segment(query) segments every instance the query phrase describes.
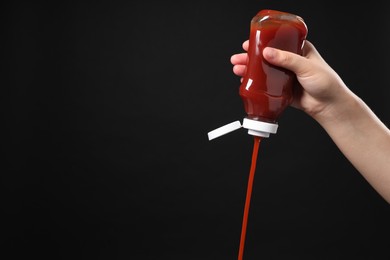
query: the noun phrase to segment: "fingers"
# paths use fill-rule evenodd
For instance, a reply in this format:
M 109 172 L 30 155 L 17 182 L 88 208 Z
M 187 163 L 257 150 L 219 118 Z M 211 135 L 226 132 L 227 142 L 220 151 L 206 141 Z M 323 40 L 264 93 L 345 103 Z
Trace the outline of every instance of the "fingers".
M 244 76 L 244 75 L 246 68 L 247 57 L 247 53 L 239 53 L 241 54 L 236 54 L 232 55 L 230 60 L 233 65 L 233 73 L 238 76 Z
M 310 70 L 310 62 L 307 62 L 308 59 L 322 59 L 320 55 L 317 51 L 312 43 L 306 40 L 305 44 L 303 48 L 303 56 L 289 52 L 269 47 L 264 48 L 263 55 L 266 60 L 272 64 L 276 66 L 282 67 L 292 71 L 296 74 L 302 76 Z M 233 65 L 233 73 L 239 76 L 243 76 L 246 68 L 247 60 L 248 56 L 246 52 L 232 55 L 230 60 Z M 249 40 L 245 40 L 242 45 L 243 49 L 247 51 L 249 46 Z
M 245 53 L 241 53 L 232 55 L 230 60 L 233 65 L 233 73 L 238 76 L 243 77 L 245 73 L 246 69 L 247 59 L 248 56 L 246 52 Z M 249 44 L 249 40 L 247 40 L 243 42 L 242 47 L 245 51 L 248 51 Z M 242 82 L 242 77 L 241 80 Z
M 298 75 L 302 75 L 309 70 L 310 70 L 310 63 L 307 62 L 307 58 L 294 53 L 273 48 L 269 47 L 265 47 L 263 51 L 263 56 L 267 61 L 276 66 L 282 67 L 289 70 L 293 71 L 298 77 Z
M 324 61 L 319 53 L 314 46 L 310 41 L 306 40 L 303 48 L 303 52 L 302 56 L 294 53 L 268 47 L 263 49 L 263 57 L 269 62 L 274 65 L 282 67 L 288 69 L 292 71 L 298 75 L 302 75 L 306 71 L 310 70 L 310 67 L 313 62 Z M 307 61 L 310 60 L 310 62 Z
M 243 77 L 245 73 L 246 67 L 245 65 L 237 65 L 233 66 L 233 72 L 235 75 Z
M 236 54 L 232 55 L 230 60 L 233 65 L 245 65 L 247 61 L 247 53 L 239 53 L 241 54 Z
M 232 55 L 230 60 L 233 65 L 246 65 L 247 59 L 247 53 L 245 52 L 246 53 L 241 53 Z M 242 46 L 245 51 L 247 51 L 249 46 L 249 40 L 247 40 L 243 42 Z
M 249 40 L 247 40 L 243 42 L 242 46 L 245 51 L 248 51 L 249 44 Z

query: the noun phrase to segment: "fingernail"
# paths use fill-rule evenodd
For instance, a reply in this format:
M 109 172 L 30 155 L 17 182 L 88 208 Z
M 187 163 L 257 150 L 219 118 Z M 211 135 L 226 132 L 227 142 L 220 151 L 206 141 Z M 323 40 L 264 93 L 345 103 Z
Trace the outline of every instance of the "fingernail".
M 265 48 L 264 48 L 263 52 L 263 56 L 268 59 L 272 59 L 276 56 L 276 52 L 273 48 L 267 47 Z

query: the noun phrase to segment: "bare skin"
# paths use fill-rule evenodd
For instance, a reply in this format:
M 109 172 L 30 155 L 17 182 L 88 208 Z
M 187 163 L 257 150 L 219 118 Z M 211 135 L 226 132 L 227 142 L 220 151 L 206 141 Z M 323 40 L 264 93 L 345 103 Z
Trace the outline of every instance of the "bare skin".
M 348 88 L 339 76 L 326 62 L 318 52 L 312 43 L 306 40 L 302 56 L 293 53 L 271 48 L 264 48 L 263 57 L 272 64 L 293 71 L 296 75 L 299 83 L 294 94 L 294 99 L 291 106 L 301 110 L 308 114 L 322 126 L 345 156 L 383 198 L 390 204 L 390 131 L 384 124 L 363 101 Z M 247 52 L 231 55 L 234 74 L 241 77 L 244 75 L 246 67 Z M 243 50 L 248 51 L 249 40 L 243 42 Z

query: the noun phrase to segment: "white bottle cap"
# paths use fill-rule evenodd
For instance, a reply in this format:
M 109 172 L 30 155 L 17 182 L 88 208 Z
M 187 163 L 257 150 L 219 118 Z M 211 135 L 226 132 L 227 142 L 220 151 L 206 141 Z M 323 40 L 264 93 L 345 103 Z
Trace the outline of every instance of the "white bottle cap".
M 236 130 L 242 127 L 240 122 L 238 120 L 234 122 L 233 122 L 218 128 L 214 130 L 209 132 L 208 135 L 209 140 L 211 140 L 226 134 Z
M 270 123 L 251 119 L 245 118 L 244 117 L 243 123 L 243 127 L 247 129 L 248 129 L 248 134 L 249 134 L 262 137 L 267 137 L 267 139 L 270 135 L 270 133 L 274 134 L 277 132 L 278 124 L 274 123 Z
M 218 128 L 214 130 L 209 132 L 208 135 L 209 140 L 211 140 L 226 134 L 234 131 L 241 128 L 242 127 L 248 129 L 248 134 L 256 136 L 264 137 L 268 138 L 270 135 L 270 133 L 274 134 L 277 132 L 278 124 L 274 123 L 270 123 L 256 120 L 245 118 L 244 118 L 242 126 L 241 124 L 238 120 Z

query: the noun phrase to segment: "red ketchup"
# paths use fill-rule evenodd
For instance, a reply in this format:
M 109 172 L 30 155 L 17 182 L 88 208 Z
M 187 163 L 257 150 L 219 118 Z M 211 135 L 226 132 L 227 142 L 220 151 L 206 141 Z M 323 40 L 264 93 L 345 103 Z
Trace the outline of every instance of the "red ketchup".
M 244 103 L 245 111 L 247 115 L 244 119 L 242 125 L 238 120 L 209 132 L 208 134 L 209 140 L 213 139 L 243 127 L 248 129 L 248 133 L 254 136 L 254 144 L 252 156 L 252 162 L 248 182 L 241 233 L 238 260 L 243 260 L 246 233 L 252 189 L 256 168 L 256 164 L 260 142 L 263 137 L 269 137 L 270 133 L 276 133 L 278 126 L 277 121 L 279 117 L 285 109 L 293 100 L 293 87 L 297 80 L 295 75 L 291 71 L 273 66 L 263 59 L 262 53 L 264 48 L 268 46 L 280 49 L 302 55 L 302 50 L 307 34 L 307 28 L 302 18 L 296 15 L 284 12 L 272 10 L 261 10 L 251 21 L 247 66 L 246 71 L 239 89 L 239 93 Z
M 247 116 L 243 122 L 243 127 L 248 129 L 248 133 L 254 136 L 254 146 L 252 156 L 252 162 L 248 182 L 241 233 L 238 260 L 243 260 L 246 233 L 252 189 L 256 167 L 256 163 L 260 141 L 262 137 L 269 137 L 269 133 L 276 133 L 277 127 L 277 120 L 286 107 L 293 101 L 293 87 L 296 82 L 296 76 L 291 71 L 271 65 L 262 56 L 263 49 L 268 46 L 296 53 L 302 56 L 302 50 L 307 34 L 307 27 L 302 18 L 296 15 L 284 12 L 272 10 L 261 10 L 251 21 L 247 66 L 246 71 L 239 89 L 239 93 L 243 101 Z
M 292 102 L 293 86 L 296 80 L 296 76 L 291 71 L 278 67 L 273 66 L 263 59 L 262 52 L 265 47 L 273 47 L 302 55 L 302 50 L 307 34 L 307 27 L 302 18 L 296 15 L 284 12 L 273 10 L 262 10 L 251 20 L 247 67 L 242 83 L 239 89 L 239 93 L 243 101 L 247 116 L 244 120 L 243 127 L 249 129 L 248 133 L 254 135 L 264 137 L 268 137 L 270 133 L 276 133 L 277 125 L 276 121 L 288 105 Z

